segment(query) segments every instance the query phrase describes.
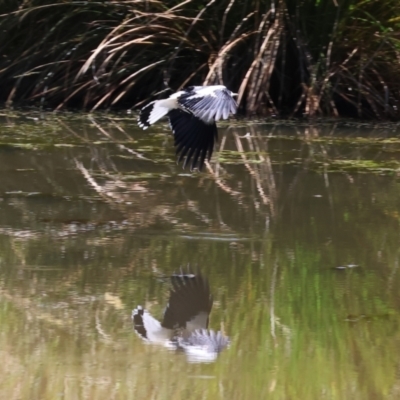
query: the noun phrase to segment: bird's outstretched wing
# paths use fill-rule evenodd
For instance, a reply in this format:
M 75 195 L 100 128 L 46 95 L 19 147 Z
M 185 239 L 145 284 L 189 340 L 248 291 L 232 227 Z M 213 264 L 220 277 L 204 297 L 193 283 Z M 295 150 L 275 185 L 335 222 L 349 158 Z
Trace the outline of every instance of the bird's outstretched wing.
M 181 162 L 184 157 L 187 156 L 182 167 L 185 168 L 192 158 L 192 161 L 190 169 L 193 170 L 197 166 L 200 171 L 206 158 L 209 160 L 213 151 L 214 143 L 218 138 L 217 128 L 215 122 L 208 124 L 204 122 L 193 114 L 177 109 L 173 110 L 169 111 L 168 115 L 170 123 L 170 126 L 173 131 L 177 157 L 179 156 L 178 162 Z
M 178 97 L 178 103 L 183 109 L 187 110 L 197 117 L 205 122 L 212 122 L 228 118 L 230 114 L 236 114 L 237 108 L 237 104 L 232 95 L 232 93 L 223 86 L 207 86 L 205 87 L 190 87 Z
M 216 332 L 212 330 L 198 329 L 187 338 L 179 337 L 177 341 L 179 348 L 184 350 L 187 356 L 189 362 L 193 362 L 197 363 L 202 362 L 214 362 L 219 353 L 229 346 L 230 342 L 229 338 L 227 337 L 220 331 Z
M 167 307 L 165 311 L 161 326 L 167 329 L 184 329 L 188 335 L 198 329 L 207 329 L 208 325 L 209 315 L 211 311 L 213 302 L 208 282 L 200 273 L 195 274 L 176 274 L 171 277 L 172 287 L 170 291 L 170 295 Z

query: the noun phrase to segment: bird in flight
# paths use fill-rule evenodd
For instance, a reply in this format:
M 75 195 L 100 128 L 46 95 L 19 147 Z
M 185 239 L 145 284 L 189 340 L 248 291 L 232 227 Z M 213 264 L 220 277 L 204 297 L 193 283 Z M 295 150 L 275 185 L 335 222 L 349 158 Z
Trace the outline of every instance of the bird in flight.
M 174 142 L 179 163 L 185 158 L 183 169 L 192 160 L 190 168 L 191 172 L 196 167 L 201 170 L 205 160 L 210 158 L 213 151 L 214 143 L 218 138 L 216 122 L 221 119 L 228 119 L 229 115 L 237 113 L 237 104 L 234 98 L 235 94 L 222 85 L 212 86 L 190 86 L 172 95 L 166 99 L 153 101 L 141 109 L 138 119 L 138 125 L 145 130 L 164 116 L 168 116 L 170 127 L 174 135 Z
M 207 279 L 199 273 L 181 273 L 172 275 L 169 299 L 161 323 L 140 305 L 132 311 L 132 318 L 135 331 L 142 339 L 149 343 L 162 345 L 173 350 L 180 350 L 185 352 L 189 362 L 211 362 L 215 360 L 220 352 L 229 345 L 229 339 L 220 332 L 216 332 L 208 329 L 209 317 L 213 303 Z

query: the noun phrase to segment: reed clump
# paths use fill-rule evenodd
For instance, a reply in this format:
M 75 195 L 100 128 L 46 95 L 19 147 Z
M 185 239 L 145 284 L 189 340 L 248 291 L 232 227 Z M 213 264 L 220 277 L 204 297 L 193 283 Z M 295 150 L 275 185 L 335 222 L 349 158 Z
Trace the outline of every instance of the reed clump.
M 57 109 L 75 107 L 88 109 L 137 107 L 149 100 L 191 84 L 224 84 L 238 93 L 241 110 L 245 115 L 306 116 L 349 116 L 398 119 L 400 103 L 400 3 L 396 0 L 306 0 L 300 3 L 294 0 L 251 0 L 244 2 L 236 0 L 184 1 L 135 0 L 107 1 L 64 1 L 26 0 L 21 3 L 6 0 L 0 4 L 0 82 L 1 86 L 0 101 L 6 104 L 30 104 Z

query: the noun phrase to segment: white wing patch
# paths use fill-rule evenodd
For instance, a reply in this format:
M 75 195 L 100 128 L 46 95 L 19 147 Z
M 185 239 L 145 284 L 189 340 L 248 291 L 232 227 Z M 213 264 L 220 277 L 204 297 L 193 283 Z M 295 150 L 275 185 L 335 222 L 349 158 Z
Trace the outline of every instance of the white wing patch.
M 176 107 L 176 101 L 171 100 L 169 99 L 165 99 L 167 100 L 163 100 L 157 101 L 155 102 L 152 110 L 150 113 L 148 120 L 148 123 L 151 125 L 158 121 L 158 120 L 166 115 L 171 109 Z
M 145 331 L 145 338 L 143 335 L 143 339 L 147 340 L 152 343 L 166 344 L 164 343 L 171 339 L 173 333 L 172 330 L 162 327 L 160 322 L 156 319 L 146 310 L 139 306 L 132 312 L 132 316 L 133 320 L 136 315 L 141 314 L 141 319 L 142 325 Z
M 171 97 L 167 99 L 159 100 L 154 101 L 143 107 L 140 113 L 138 120 L 138 124 L 140 128 L 146 129 L 153 124 L 166 115 L 167 115 L 170 110 L 178 108 L 178 103 L 176 97 Z
M 215 85 L 217 86 L 200 87 L 199 89 L 196 87 L 192 88 L 189 92 L 183 94 L 177 99 L 183 109 L 190 112 L 205 123 L 211 124 L 220 119 L 227 119 L 231 113 L 235 114 L 237 110 L 237 105 L 232 96 L 232 92 L 231 92 L 221 85 Z
M 194 93 L 192 97 L 204 97 L 208 96 L 217 97 L 216 92 L 217 91 L 223 91 L 223 90 L 227 91 L 226 87 L 222 85 L 214 85 L 212 86 L 195 86 L 193 89 Z

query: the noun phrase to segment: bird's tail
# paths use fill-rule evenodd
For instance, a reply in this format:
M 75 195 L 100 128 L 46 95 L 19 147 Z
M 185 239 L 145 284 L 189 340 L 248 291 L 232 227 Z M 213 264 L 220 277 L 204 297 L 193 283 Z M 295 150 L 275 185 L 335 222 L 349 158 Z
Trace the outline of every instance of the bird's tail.
M 138 119 L 138 124 L 141 128 L 146 129 L 151 125 L 158 121 L 158 120 L 166 115 L 174 106 L 168 98 L 164 100 L 157 100 L 150 103 L 141 109 Z

